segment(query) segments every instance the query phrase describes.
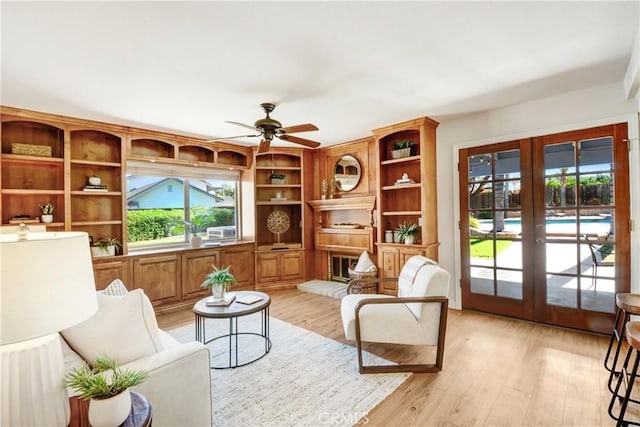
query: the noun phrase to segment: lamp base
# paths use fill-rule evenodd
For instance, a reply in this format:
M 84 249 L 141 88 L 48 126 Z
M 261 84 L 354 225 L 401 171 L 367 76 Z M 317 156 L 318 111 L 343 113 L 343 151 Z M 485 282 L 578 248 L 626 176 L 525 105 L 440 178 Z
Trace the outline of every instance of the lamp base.
M 55 333 L 43 337 L 17 343 L 0 346 L 0 359 L 1 363 L 0 386 L 1 416 L 0 425 L 41 426 L 67 426 L 69 417 L 69 404 L 67 390 L 63 385 L 64 373 L 64 362 L 59 334 Z

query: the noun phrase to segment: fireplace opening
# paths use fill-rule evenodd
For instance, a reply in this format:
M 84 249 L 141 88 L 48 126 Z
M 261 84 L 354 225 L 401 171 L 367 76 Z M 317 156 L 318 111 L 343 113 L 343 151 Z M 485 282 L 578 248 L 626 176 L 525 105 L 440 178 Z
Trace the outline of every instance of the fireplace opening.
M 331 281 L 334 281 L 346 283 L 349 281 L 349 275 L 348 270 L 351 265 L 355 264 L 358 260 L 357 256 L 334 254 L 330 254 L 329 276 Z

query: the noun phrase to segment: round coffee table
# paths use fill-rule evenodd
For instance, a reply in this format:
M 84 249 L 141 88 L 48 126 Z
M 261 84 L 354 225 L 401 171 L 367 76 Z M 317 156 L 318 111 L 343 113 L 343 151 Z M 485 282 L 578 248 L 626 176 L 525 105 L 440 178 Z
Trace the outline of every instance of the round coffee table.
M 269 336 L 269 315 L 270 297 L 266 293 L 255 291 L 238 291 L 227 293 L 235 295 L 235 299 L 229 306 L 217 306 L 211 307 L 206 305 L 207 301 L 211 301 L 211 297 L 207 297 L 200 300 L 194 305 L 193 310 L 195 317 L 195 339 L 205 344 L 228 337 L 229 349 L 229 364 L 224 366 L 212 366 L 211 369 L 226 369 L 244 366 L 254 362 L 265 356 L 271 350 L 271 342 Z M 264 352 L 260 352 L 257 357 L 240 364 L 238 360 L 238 338 L 242 335 L 260 336 L 264 341 Z M 206 319 L 229 319 L 229 333 L 213 337 L 207 340 L 205 326 Z M 238 332 L 238 318 L 260 312 L 261 320 L 261 332 Z M 244 304 L 237 301 L 242 301 L 246 297 L 256 297 L 262 299 L 252 304 Z

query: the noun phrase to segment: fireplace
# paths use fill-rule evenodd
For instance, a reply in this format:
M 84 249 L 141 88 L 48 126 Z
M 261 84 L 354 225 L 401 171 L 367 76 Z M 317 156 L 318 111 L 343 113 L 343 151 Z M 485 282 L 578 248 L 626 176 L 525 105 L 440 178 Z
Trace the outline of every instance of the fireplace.
M 329 280 L 334 281 L 341 282 L 345 283 L 349 281 L 349 277 L 348 268 L 352 265 L 358 262 L 358 256 L 342 254 L 333 253 L 329 252 L 329 264 L 328 268 L 329 274 Z

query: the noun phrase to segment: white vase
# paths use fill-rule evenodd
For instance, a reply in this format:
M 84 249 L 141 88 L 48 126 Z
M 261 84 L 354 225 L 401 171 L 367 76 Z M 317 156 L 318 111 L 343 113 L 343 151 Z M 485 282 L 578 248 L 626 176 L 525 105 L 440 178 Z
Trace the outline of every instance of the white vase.
M 215 302 L 224 301 L 225 299 L 225 286 L 222 284 L 216 284 L 211 287 L 211 289 L 213 298 Z
M 92 176 L 91 178 L 90 176 L 88 180 L 90 185 L 100 185 L 101 183 L 101 178 L 96 176 Z
M 124 422 L 128 416 L 131 410 L 131 398 L 129 388 L 123 392 L 113 397 L 106 399 L 93 399 L 90 401 L 88 415 L 90 423 L 92 427 L 111 427 L 118 426 Z
M 199 236 L 194 235 L 191 239 L 191 247 L 194 248 L 198 248 L 201 246 L 202 242 L 202 238 Z
M 94 246 L 90 248 L 93 257 L 115 256 L 116 248 L 112 245 L 105 248 Z
M 414 244 L 415 242 L 415 236 L 411 235 L 407 235 L 404 240 L 404 243 L 408 245 Z
M 48 214 L 43 214 L 42 216 L 41 214 L 41 219 L 42 223 L 52 223 L 53 221 L 53 216 L 52 214 L 46 215 Z

